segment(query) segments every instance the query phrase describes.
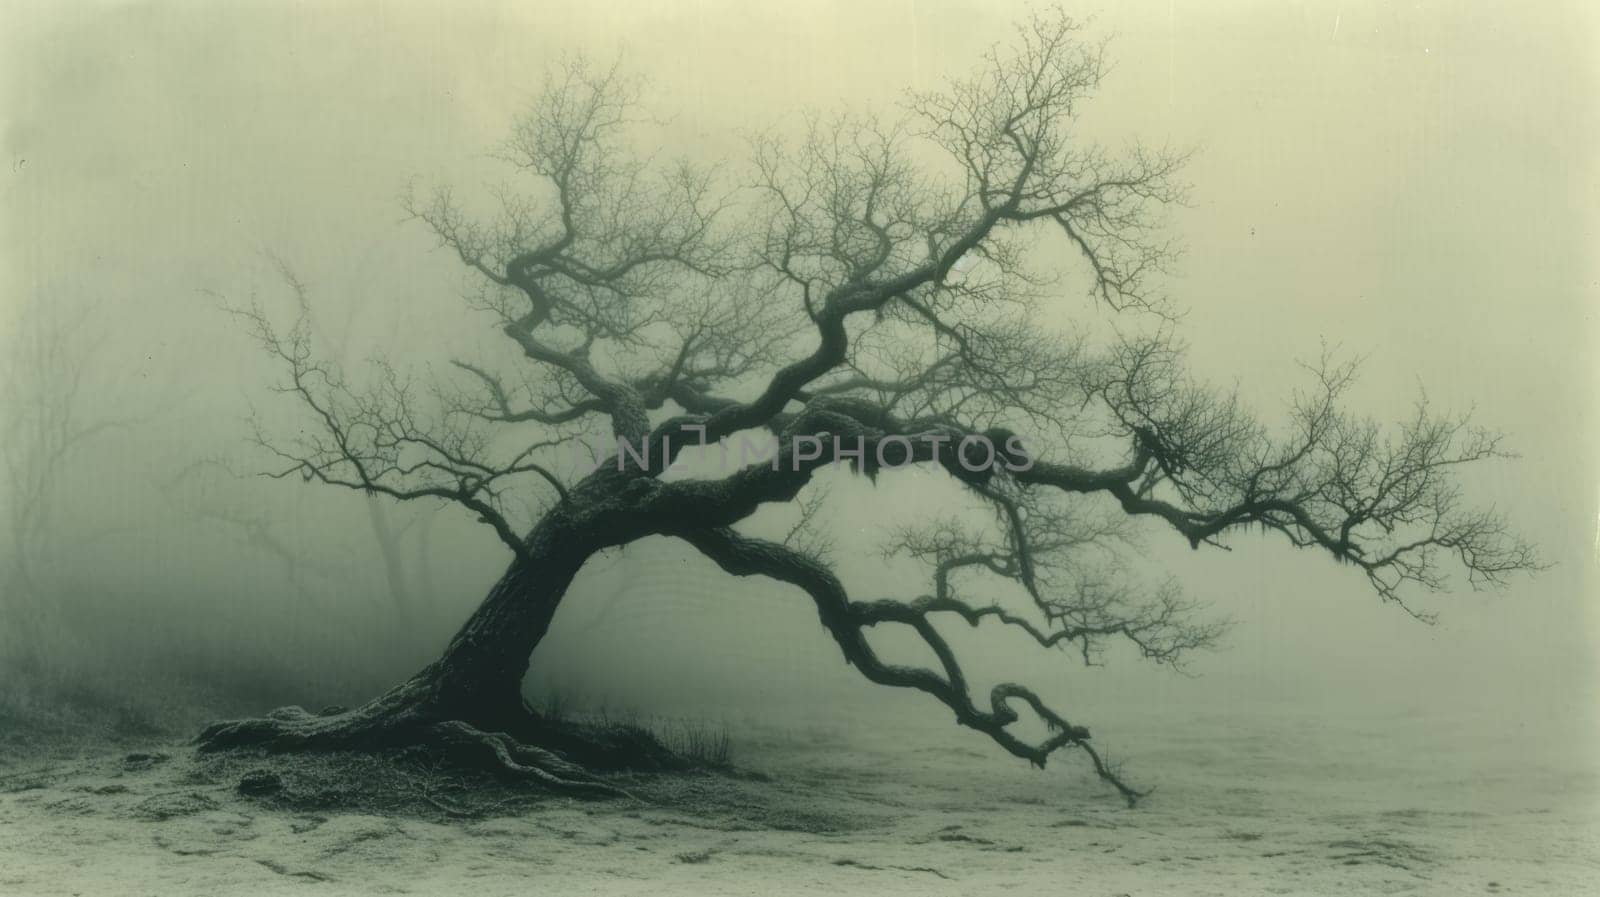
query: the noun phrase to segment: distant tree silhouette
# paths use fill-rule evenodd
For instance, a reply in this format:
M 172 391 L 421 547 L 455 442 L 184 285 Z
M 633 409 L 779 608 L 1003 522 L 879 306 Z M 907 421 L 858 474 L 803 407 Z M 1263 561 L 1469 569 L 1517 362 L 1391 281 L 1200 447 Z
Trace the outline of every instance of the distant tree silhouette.
M 107 528 L 78 531 L 66 539 L 61 522 L 62 490 L 77 473 L 83 451 L 110 433 L 128 427 L 129 419 L 105 412 L 104 404 L 85 392 L 92 366 L 109 334 L 98 325 L 101 311 L 94 305 L 39 298 L 25 308 L 0 349 L 0 459 L 4 472 L 4 547 L 0 551 L 0 607 L 6 631 L 0 642 L 23 666 L 37 665 L 50 604 L 63 586 L 62 572 L 72 567 L 66 548 L 85 546 L 110 533 Z

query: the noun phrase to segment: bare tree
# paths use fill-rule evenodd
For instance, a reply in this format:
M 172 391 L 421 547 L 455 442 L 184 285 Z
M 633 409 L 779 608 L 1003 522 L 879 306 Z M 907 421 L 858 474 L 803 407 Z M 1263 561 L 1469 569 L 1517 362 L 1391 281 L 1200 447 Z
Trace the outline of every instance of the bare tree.
M 385 590 L 390 603 L 388 619 L 398 644 L 416 637 L 427 602 L 434 597 L 430 543 L 433 521 L 445 502 L 415 502 L 410 505 L 411 512 L 396 522 L 390 505 L 396 503 L 393 498 L 371 490 L 365 494 L 365 514 L 383 572 Z M 241 528 L 253 544 L 281 557 L 281 552 L 267 545 L 265 538 L 270 525 L 262 515 L 210 509 L 198 513 Z M 301 313 L 301 326 L 310 329 L 309 288 L 282 258 L 269 253 L 266 258 L 293 294 Z M 348 335 L 359 308 L 351 303 L 340 338 L 327 348 L 328 364 L 342 366 L 349 354 Z M 208 459 L 186 468 L 179 476 L 191 475 L 200 468 L 220 466 L 216 459 Z M 304 582 L 292 576 L 291 583 L 301 590 Z M 407 547 L 407 537 L 412 536 L 413 546 Z
M 275 562 L 297 598 L 304 600 L 311 597 L 316 579 L 331 577 L 339 571 L 324 559 L 310 556 L 275 519 L 272 512 L 237 494 L 216 496 L 219 486 L 245 478 L 225 458 L 201 457 L 186 465 L 159 485 L 160 491 L 180 512 L 232 534 L 249 550 Z
M 505 573 L 435 663 L 365 706 L 325 717 L 290 708 L 261 719 L 217 723 L 201 735 L 204 747 L 366 748 L 399 744 L 437 746 L 563 791 L 612 793 L 594 770 L 661 760 L 641 739 L 545 721 L 524 704 L 520 683 L 575 574 L 597 552 L 653 535 L 675 536 L 731 574 L 791 585 L 809 597 L 846 660 L 872 682 L 925 692 L 1011 754 L 1042 766 L 1054 751 L 1075 747 L 1130 801 L 1138 796 L 1092 747 L 1089 730 L 1014 682 L 974 695 L 942 621 L 997 627 L 1092 661 L 1112 641 L 1168 665 L 1213 642 L 1220 628 L 1168 583 L 1143 583 L 1119 546 L 1139 518 L 1151 518 L 1199 549 L 1255 526 L 1361 572 L 1385 600 L 1403 602 L 1406 586 L 1441 589 L 1448 560 L 1476 587 L 1537 566 L 1534 553 L 1491 514 L 1465 508 L 1451 474 L 1455 466 L 1500 455 L 1497 437 L 1419 406 L 1415 418 L 1390 431 L 1340 409 L 1353 369 L 1323 363 L 1282 429 L 1258 423 L 1237 400 L 1188 377 L 1156 279 L 1175 249 L 1160 231 L 1162 208 L 1183 198 L 1182 154 L 1142 147 L 1114 153 L 1074 135 L 1075 118 L 1106 72 L 1103 50 L 1061 13 L 1038 16 L 945 91 L 909 95 L 899 122 L 848 116 L 810 120 L 800 140 L 753 140 L 752 187 L 731 191 L 710 169 L 646 162 L 628 153 L 638 91 L 617 72 L 570 64 L 515 127 L 503 157 L 534 185 L 531 193 L 502 192 L 497 216 L 473 217 L 447 190 L 407 204 L 481 282 L 471 304 L 489 318 L 517 357 L 456 360 L 457 379 L 424 385 L 386 363 L 362 384 L 316 354 L 306 319 L 279 330 L 259 306 L 241 311 L 313 424 L 299 440 L 260 436 L 289 475 L 401 500 L 450 500 L 490 527 L 513 556 Z M 887 549 L 928 568 L 926 594 L 909 599 L 853 596 L 821 553 L 740 530 L 763 506 L 792 502 L 832 457 L 821 445 L 852 451 L 855 469 L 875 478 L 911 462 L 945 470 L 968 496 L 945 517 L 897 532 Z M 1047 326 L 1042 240 L 1076 258 L 1096 303 L 1156 325 L 1150 334 L 1094 340 Z M 712 475 L 663 477 L 690 446 L 754 432 L 778 436 L 775 459 Z M 871 647 L 868 631 L 891 623 L 910 628 L 932 653 L 930 668 L 888 664 Z M 599 429 L 619 447 L 590 473 L 562 465 L 564 447 Z M 1029 742 L 1012 731 L 1025 712 L 1046 723 L 1048 736 Z
M 0 457 L 5 470 L 4 524 L 6 532 L 0 602 L 11 647 L 26 662 L 35 662 L 49 601 L 62 587 L 60 572 L 71 567 L 59 552 L 71 545 L 83 545 L 110 533 L 104 527 L 66 537 L 59 526 L 62 491 L 81 452 L 109 432 L 127 426 L 127 420 L 92 409 L 85 393 L 90 360 L 98 356 L 105 334 L 97 327 L 98 309 L 89 305 L 76 306 L 40 299 L 25 307 L 6 344 L 0 366 Z

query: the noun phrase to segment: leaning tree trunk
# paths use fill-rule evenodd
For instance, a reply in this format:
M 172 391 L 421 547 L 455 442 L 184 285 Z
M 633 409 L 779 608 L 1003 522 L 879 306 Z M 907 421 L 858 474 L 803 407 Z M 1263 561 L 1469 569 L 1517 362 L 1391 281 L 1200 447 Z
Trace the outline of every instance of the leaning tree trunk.
M 355 709 L 330 708 L 317 715 L 296 707 L 278 709 L 265 718 L 222 722 L 209 726 L 198 739 L 202 751 L 254 746 L 275 750 L 363 750 L 417 746 L 435 747 L 560 790 L 601 793 L 616 791 L 589 776 L 584 768 L 657 768 L 673 761 L 660 744 L 642 731 L 579 725 L 540 717 L 522 700 L 521 687 L 532 653 L 547 632 L 558 606 L 583 563 L 605 543 L 578 527 L 565 526 L 558 513 L 542 522 L 529 537 L 526 552 L 516 558 L 438 658 L 398 687 Z
M 529 666 L 531 655 L 549 629 L 553 616 L 576 574 L 593 551 L 565 539 L 551 538 L 533 548 L 527 557 L 515 559 L 469 619 L 454 636 L 441 657 L 414 678 L 431 682 L 432 700 L 454 717 L 491 723 L 519 716 L 525 712 L 520 688 Z

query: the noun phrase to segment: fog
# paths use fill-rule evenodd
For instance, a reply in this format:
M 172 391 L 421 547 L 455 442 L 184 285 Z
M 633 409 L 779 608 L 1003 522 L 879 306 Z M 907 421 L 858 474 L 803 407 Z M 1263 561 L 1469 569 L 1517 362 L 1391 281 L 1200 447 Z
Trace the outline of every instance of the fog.
M 275 466 L 251 440 L 252 409 L 272 427 L 298 427 L 295 407 L 270 390 L 278 374 L 226 307 L 257 299 L 277 315 L 294 314 L 274 258 L 306 283 L 319 340 L 356 374 L 375 352 L 421 374 L 495 347 L 491 322 L 465 308 L 463 266 L 400 208 L 407 184 L 453 184 L 472 201 L 510 174 L 491 153 L 561 54 L 584 53 L 643 75 L 664 153 L 745 165 L 743 133 L 790 126 L 804 109 L 890 111 L 902 88 L 930 89 L 968 68 L 1025 8 L 1007 3 L 734 3 L 502 4 L 12 3 L 4 36 L 3 330 L 16 395 L 37 395 L 72 370 L 82 375 L 72 420 L 106 425 L 74 447 L 45 497 L 50 518 L 8 557 L 25 554 L 47 598 L 34 641 L 49 680 L 137 699 L 197 691 L 218 710 L 361 701 L 430 660 L 503 570 L 508 555 L 490 531 L 456 508 L 377 503 L 351 492 L 256 476 Z M 1110 37 L 1115 68 L 1085 116 L 1093 135 L 1194 147 L 1191 200 L 1170 225 L 1187 250 L 1165 287 L 1187 311 L 1180 332 L 1198 376 L 1237 389 L 1266 420 L 1279 420 L 1306 361 L 1330 346 L 1366 359 L 1351 405 L 1388 422 L 1404 418 L 1420 395 L 1503 432 L 1520 459 L 1487 463 L 1466 476 L 1469 497 L 1500 509 L 1553 566 L 1495 593 L 1456 588 L 1417 599 L 1432 627 L 1377 599 L 1357 572 L 1253 532 L 1230 539 L 1231 551 L 1199 550 L 1150 525 L 1134 564 L 1173 575 L 1233 626 L 1220 649 L 1194 657 L 1185 676 L 1115 651 L 1089 670 L 1071 653 L 1028 652 L 1002 637 L 963 637 L 975 669 L 1026 676 L 1093 719 L 1126 706 L 1281 704 L 1320 713 L 1490 711 L 1536 744 L 1600 737 L 1596 559 L 1600 445 L 1594 247 L 1600 192 L 1593 15 L 1583 4 L 1129 3 L 1099 9 L 1093 32 Z M 529 689 L 584 701 L 769 718 L 945 713 L 924 696 L 875 688 L 846 667 L 800 593 L 725 576 L 683 544 L 653 538 L 593 561 L 535 657 Z M 875 537 L 936 506 L 945 484 L 930 472 L 879 478 L 833 477 L 828 516 L 842 573 L 857 595 L 910 597 L 904 580 L 878 558 Z M 1104 315 L 1070 283 L 1055 308 L 1063 320 Z M 61 359 L 30 356 L 42 335 L 67 333 Z M 16 437 L 31 419 L 14 398 L 3 423 Z M 780 534 L 793 518 L 780 509 L 757 524 Z M 397 541 L 386 559 L 380 525 Z

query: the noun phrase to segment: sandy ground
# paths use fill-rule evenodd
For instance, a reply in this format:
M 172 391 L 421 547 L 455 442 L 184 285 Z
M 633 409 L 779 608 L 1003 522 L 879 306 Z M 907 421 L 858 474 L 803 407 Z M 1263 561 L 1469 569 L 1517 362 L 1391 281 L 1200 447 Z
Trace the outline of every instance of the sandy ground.
M 768 777 L 693 776 L 652 787 L 650 804 L 549 799 L 514 815 L 467 821 L 340 812 L 283 811 L 236 793 L 233 779 L 205 775 L 183 745 L 166 745 L 167 761 L 128 763 L 122 752 L 62 762 L 13 757 L 0 775 L 0 895 L 544 894 L 987 894 L 999 892 L 1101 895 L 1410 894 L 1600 894 L 1600 787 L 1591 758 L 1533 743 L 1485 718 L 1419 719 L 1404 716 L 1330 721 L 1311 713 L 1187 710 L 1132 714 L 1118 723 L 1118 739 L 1131 745 L 1129 774 L 1158 790 L 1132 811 L 1067 758 L 1042 773 L 1006 759 L 981 739 L 931 719 L 864 736 L 863 726 L 840 723 L 766 729 L 737 742 L 738 760 Z

